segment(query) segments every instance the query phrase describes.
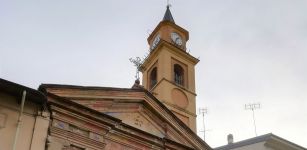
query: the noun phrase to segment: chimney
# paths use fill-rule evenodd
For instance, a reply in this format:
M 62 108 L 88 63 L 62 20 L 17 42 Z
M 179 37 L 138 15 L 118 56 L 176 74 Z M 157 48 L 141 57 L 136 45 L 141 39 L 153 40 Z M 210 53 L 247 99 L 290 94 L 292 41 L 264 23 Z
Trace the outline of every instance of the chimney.
M 230 133 L 227 137 L 228 144 L 232 144 L 233 142 L 233 135 L 231 134 Z

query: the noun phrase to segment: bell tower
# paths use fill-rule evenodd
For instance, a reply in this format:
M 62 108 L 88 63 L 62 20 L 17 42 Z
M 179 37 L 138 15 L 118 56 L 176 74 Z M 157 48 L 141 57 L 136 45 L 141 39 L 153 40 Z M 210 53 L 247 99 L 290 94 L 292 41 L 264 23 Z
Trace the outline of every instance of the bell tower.
M 199 61 L 198 59 L 186 52 L 186 43 L 189 39 L 189 32 L 176 24 L 170 11 L 169 7 L 168 5 L 162 21 L 157 26 L 147 39 L 150 49 L 150 54 L 144 61 L 141 68 L 142 68 L 143 79 L 142 83 L 145 88 L 152 93 L 180 119 L 196 133 L 196 104 L 195 81 L 195 66 Z

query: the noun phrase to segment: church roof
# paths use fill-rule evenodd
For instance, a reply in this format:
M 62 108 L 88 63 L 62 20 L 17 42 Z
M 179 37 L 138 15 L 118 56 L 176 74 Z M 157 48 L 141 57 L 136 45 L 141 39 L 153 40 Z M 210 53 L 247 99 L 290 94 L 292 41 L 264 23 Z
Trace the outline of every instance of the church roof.
M 169 8 L 169 5 L 167 5 L 167 8 L 164 16 L 163 21 L 169 21 L 175 23 L 175 22 L 172 16 L 171 12 Z

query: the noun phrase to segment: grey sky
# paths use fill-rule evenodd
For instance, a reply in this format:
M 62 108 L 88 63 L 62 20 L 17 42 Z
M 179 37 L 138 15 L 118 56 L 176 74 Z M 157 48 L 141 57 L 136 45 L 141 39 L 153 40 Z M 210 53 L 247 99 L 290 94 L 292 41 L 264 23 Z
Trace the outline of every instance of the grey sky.
M 178 0 L 172 2 L 171 10 L 176 23 L 190 32 L 190 40 L 187 45 L 190 53 L 201 60 L 196 68 L 197 96 L 197 107 L 207 107 L 209 111 L 205 118 L 207 131 L 206 142 L 213 147 L 226 144 L 226 136 L 230 133 L 234 134 L 235 141 L 246 139 L 254 136 L 252 117 L 252 112 L 244 110 L 244 104 L 252 102 L 258 102 L 262 103 L 262 108 L 256 111 L 256 120 L 259 135 L 271 132 L 295 143 L 307 147 L 307 59 L 307 0 L 194 0 L 190 1 Z M 35 0 L 0 0 L 0 77 L 17 83 L 36 88 L 42 83 L 51 83 L 98 86 L 125 87 L 130 87 L 134 81 L 135 69 L 129 61 L 129 57 L 143 56 L 149 48 L 146 40 L 149 34 L 162 18 L 165 11 L 165 0 L 114 0 L 110 1 L 92 0 L 47 0 L 43 1 Z M 202 125 L 198 124 L 198 129 L 202 131 Z

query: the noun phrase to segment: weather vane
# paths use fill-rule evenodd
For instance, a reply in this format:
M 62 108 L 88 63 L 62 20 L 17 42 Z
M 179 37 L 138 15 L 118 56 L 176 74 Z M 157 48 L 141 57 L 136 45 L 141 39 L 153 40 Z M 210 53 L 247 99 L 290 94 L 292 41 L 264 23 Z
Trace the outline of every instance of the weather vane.
M 139 77 L 139 72 L 141 71 L 142 65 L 142 61 L 140 57 L 136 57 L 135 59 L 131 58 L 129 59 L 131 63 L 132 62 L 136 68 L 136 73 L 135 77 L 138 81 Z

